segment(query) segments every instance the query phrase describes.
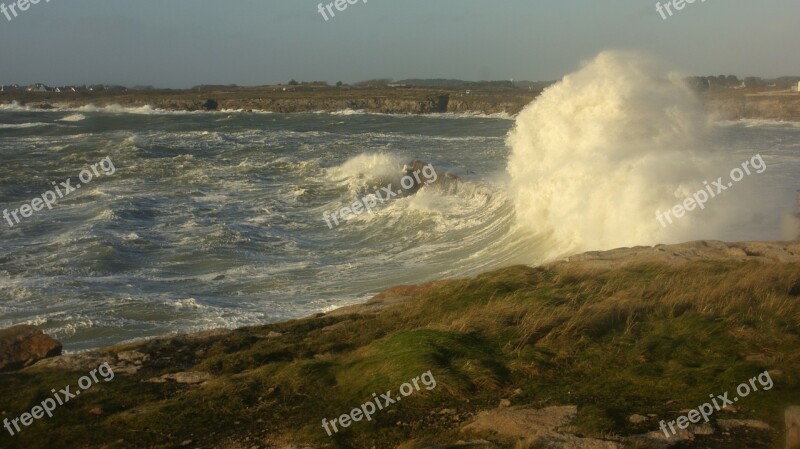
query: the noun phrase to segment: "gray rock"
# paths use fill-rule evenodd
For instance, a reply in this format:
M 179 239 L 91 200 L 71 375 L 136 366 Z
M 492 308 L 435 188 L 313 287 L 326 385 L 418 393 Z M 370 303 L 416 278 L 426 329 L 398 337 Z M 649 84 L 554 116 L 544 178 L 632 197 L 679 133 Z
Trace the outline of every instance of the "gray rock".
M 219 109 L 219 105 L 218 102 L 213 99 L 207 99 L 203 104 L 202 106 L 201 106 L 203 110 L 210 111 L 215 111 Z

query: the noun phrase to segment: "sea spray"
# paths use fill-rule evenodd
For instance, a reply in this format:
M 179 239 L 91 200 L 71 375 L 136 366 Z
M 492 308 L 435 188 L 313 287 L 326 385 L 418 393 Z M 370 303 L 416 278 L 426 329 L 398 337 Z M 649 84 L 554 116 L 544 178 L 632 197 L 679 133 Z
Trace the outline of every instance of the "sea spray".
M 30 192 L 41 192 L 41 179 L 58 179 L 98 155 L 109 155 L 117 166 L 129 167 L 48 214 L 47 219 L 20 232 L 6 228 L 0 243 L 0 254 L 10 255 L 0 265 L 0 329 L 23 321 L 44 327 L 70 350 L 85 350 L 142 337 L 225 327 L 232 328 L 300 317 L 363 301 L 390 286 L 478 275 L 507 265 L 540 263 L 558 249 L 532 221 L 515 230 L 517 198 L 506 174 L 509 152 L 502 139 L 513 121 L 444 116 L 401 117 L 386 115 L 277 114 L 267 117 L 246 113 L 181 113 L 152 115 L 103 111 L 49 110 L 45 111 L 5 110 L 0 104 L 0 123 L 53 122 L 75 112 L 87 119 L 51 126 L 1 130 L 0 190 L 7 194 L 2 209 L 32 198 Z M 734 240 L 780 239 L 780 222 L 765 212 L 762 225 L 752 219 L 758 205 L 792 207 L 800 171 L 800 127 L 778 122 L 730 122 L 718 128 L 712 145 L 732 154 L 731 160 L 697 176 L 670 182 L 644 217 L 660 228 L 654 214 L 684 197 L 671 191 L 684 181 L 690 194 L 758 152 L 769 167 L 764 174 L 745 178 L 735 190 L 685 218 L 693 223 L 709 215 L 719 225 L 719 210 L 728 201 L 739 206 L 728 234 L 712 226 L 695 226 L 691 232 L 729 240 L 734 230 L 742 235 Z M 318 222 L 323 210 L 399 180 L 399 167 L 415 157 L 461 174 L 458 190 L 426 189 L 386 204 L 373 214 L 363 214 L 333 232 Z M 767 193 L 746 204 L 739 199 L 762 182 Z M 533 173 L 516 178 L 517 183 L 539 179 Z M 618 202 L 602 204 L 613 214 Z M 709 153 L 692 151 L 700 161 Z M 543 120 L 541 131 L 554 129 Z M 565 112 L 557 120 L 572 120 Z M 670 231 L 684 226 L 683 218 Z M 658 71 L 655 83 L 664 81 Z M 647 102 L 647 91 L 638 97 Z
M 506 141 L 511 150 L 508 169 L 519 226 L 533 231 L 549 242 L 549 256 L 588 250 L 599 250 L 639 244 L 649 244 L 678 239 L 691 228 L 691 222 L 665 231 L 655 219 L 655 209 L 669 206 L 698 181 L 709 177 L 715 157 L 704 143 L 709 139 L 710 121 L 694 94 L 677 75 L 667 73 L 649 58 L 636 53 L 604 52 L 582 68 L 548 89 L 520 113 Z

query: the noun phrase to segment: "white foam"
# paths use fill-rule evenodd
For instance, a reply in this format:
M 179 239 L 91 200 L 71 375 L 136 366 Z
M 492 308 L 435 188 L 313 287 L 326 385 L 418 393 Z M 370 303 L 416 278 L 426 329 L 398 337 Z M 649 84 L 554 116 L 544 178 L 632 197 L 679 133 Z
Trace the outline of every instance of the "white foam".
M 6 124 L 0 123 L 0 129 L 20 129 L 37 127 L 50 126 L 56 126 L 52 123 L 32 122 L 33 123 L 10 124 Z
M 375 184 L 385 179 L 399 178 L 402 166 L 407 160 L 395 154 L 381 153 L 364 153 L 349 159 L 339 166 L 328 169 L 326 175 L 330 181 L 345 183 L 352 193 L 365 188 L 380 187 Z
M 342 110 L 331 112 L 329 113 L 332 115 L 342 116 L 361 115 L 365 115 L 368 113 L 362 110 L 344 109 L 346 110 Z M 324 114 L 328 112 L 324 111 L 318 111 L 314 113 L 320 114 Z
M 749 128 L 764 128 L 768 127 L 791 128 L 800 128 L 800 122 L 760 119 L 741 119 L 739 120 L 724 120 L 716 123 L 717 126 L 728 127 L 743 126 Z
M 655 210 L 669 210 L 682 196 L 679 192 L 703 188 L 703 179 L 716 179 L 715 157 L 706 143 L 711 123 L 693 92 L 683 84 L 681 76 L 666 71 L 650 58 L 637 53 L 604 52 L 582 68 L 546 90 L 520 113 L 506 143 L 513 149 L 508 165 L 519 223 L 550 241 L 556 253 L 574 252 L 670 241 L 693 234 L 691 217 L 664 230 L 656 219 Z M 713 224 L 703 228 L 712 232 L 716 228 Z
M 60 119 L 59 120 L 59 121 L 70 122 L 76 122 L 81 121 L 86 119 L 86 116 L 82 114 L 78 113 L 74 114 L 71 114 Z
M 514 120 L 518 116 L 504 111 L 502 112 L 485 114 L 487 113 L 473 112 L 447 113 L 436 113 L 422 114 L 422 116 L 430 118 L 451 119 L 477 119 L 475 118 L 488 119 Z
M 194 310 L 207 308 L 201 304 L 199 304 L 195 298 L 188 298 L 184 299 L 170 301 L 165 301 L 164 304 L 168 306 L 179 310 L 184 309 L 192 309 Z

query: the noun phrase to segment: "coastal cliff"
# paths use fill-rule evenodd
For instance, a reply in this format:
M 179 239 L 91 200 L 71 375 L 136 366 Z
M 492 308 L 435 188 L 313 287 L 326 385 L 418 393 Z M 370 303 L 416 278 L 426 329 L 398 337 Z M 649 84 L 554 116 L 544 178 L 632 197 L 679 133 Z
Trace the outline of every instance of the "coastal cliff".
M 478 89 L 470 90 L 418 88 L 391 89 L 387 88 L 264 88 L 243 88 L 192 90 L 171 90 L 62 93 L 46 92 L 0 92 L 0 104 L 18 103 L 34 109 L 75 108 L 90 105 L 101 107 L 113 105 L 134 108 L 147 106 L 157 109 L 177 111 L 227 110 L 262 111 L 286 113 L 334 112 L 351 110 L 372 113 L 397 114 L 458 113 L 469 114 L 517 114 L 540 94 L 541 90 Z M 701 93 L 700 97 L 710 111 L 727 120 L 754 119 L 800 121 L 800 94 L 783 91 L 756 89 L 716 89 Z
M 237 88 L 233 89 L 209 89 L 198 92 L 190 90 L 62 93 L 44 92 L 26 92 L 0 93 L 0 104 L 9 104 L 13 102 L 35 109 L 74 108 L 90 105 L 101 107 L 112 105 L 134 108 L 148 106 L 158 109 L 181 111 L 221 110 L 266 111 L 280 113 L 334 112 L 352 110 L 374 113 L 396 114 L 461 113 L 495 114 L 500 113 L 515 114 L 535 98 L 539 92 L 490 90 L 471 92 L 437 89 L 388 89 L 384 88 L 332 89 Z
M 796 242 L 699 242 L 586 253 L 539 267 L 514 266 L 466 279 L 391 288 L 366 303 L 303 319 L 260 326 L 162 338 L 45 359 L 20 371 L 0 375 L 1 419 L 15 418 L 50 395 L 51 389 L 70 384 L 105 362 L 116 375 L 57 409 L 53 417 L 37 421 L 14 436 L 0 432 L 0 448 L 128 447 L 421 449 L 446 448 L 633 448 L 777 448 L 793 443 L 800 392 L 800 245 Z M 672 420 L 706 401 L 766 372 L 772 382 L 699 424 L 668 438 L 659 429 L 659 422 Z M 324 423 L 348 413 L 383 393 L 394 391 L 426 372 L 435 379 L 435 388 L 424 388 L 375 412 L 370 420 L 356 420 L 332 433 L 325 430 Z
M 720 91 L 702 96 L 709 109 L 718 113 L 722 118 L 730 120 L 750 119 L 763 120 L 788 121 L 800 121 L 800 95 L 796 92 L 778 92 L 742 93 L 734 91 Z

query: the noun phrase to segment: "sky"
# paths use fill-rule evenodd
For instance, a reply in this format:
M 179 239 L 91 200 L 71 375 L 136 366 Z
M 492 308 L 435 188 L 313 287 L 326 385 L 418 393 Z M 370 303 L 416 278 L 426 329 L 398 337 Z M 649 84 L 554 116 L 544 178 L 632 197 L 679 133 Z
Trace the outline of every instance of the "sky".
M 48 0 L 41 0 L 10 20 L 0 14 L 0 84 L 43 82 L 50 85 L 89 84 L 149 85 L 176 88 L 204 84 L 258 85 L 313 80 L 353 82 L 376 78 L 427 78 L 547 80 L 559 79 L 605 49 L 637 50 L 653 55 L 684 74 L 776 77 L 800 74 L 800 0 L 696 0 L 665 20 L 656 10 L 655 0 L 407 0 L 361 0 L 326 20 L 318 10 L 319 0 Z

